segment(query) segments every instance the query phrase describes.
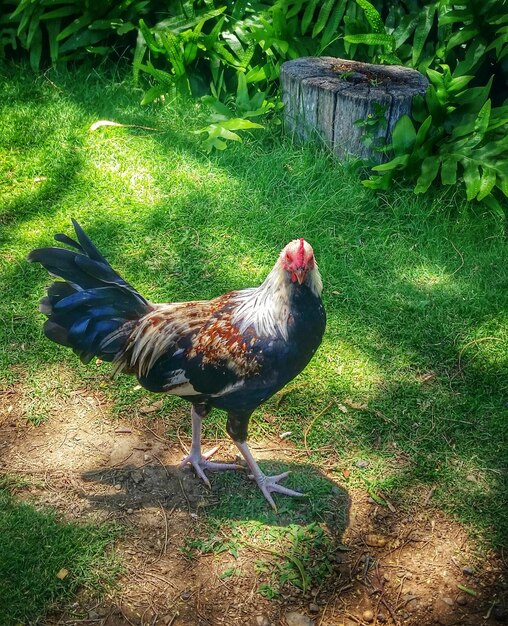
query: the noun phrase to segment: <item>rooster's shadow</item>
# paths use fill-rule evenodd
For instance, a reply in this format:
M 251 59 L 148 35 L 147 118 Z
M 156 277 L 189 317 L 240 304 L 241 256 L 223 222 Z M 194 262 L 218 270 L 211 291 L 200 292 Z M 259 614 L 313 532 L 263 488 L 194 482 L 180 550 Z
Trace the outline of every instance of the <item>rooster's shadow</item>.
M 271 460 L 258 463 L 265 473 L 272 474 L 289 471 L 291 475 L 283 482 L 287 487 L 304 492 L 304 497 L 290 497 L 279 494 L 273 494 L 279 511 L 273 512 L 258 488 L 248 477 L 246 471 L 209 472 L 211 490 L 198 478 L 190 468 L 180 469 L 175 465 L 150 462 L 140 466 L 128 465 L 90 470 L 82 474 L 83 480 L 97 484 L 93 492 L 86 495 L 92 509 L 103 509 L 111 512 L 131 514 L 155 507 L 171 511 L 182 511 L 195 516 L 204 516 L 221 520 L 256 520 L 267 525 L 284 526 L 295 524 L 303 526 L 314 523 L 324 524 L 331 533 L 341 535 L 349 523 L 350 497 L 346 490 L 315 467 L 310 464 Z

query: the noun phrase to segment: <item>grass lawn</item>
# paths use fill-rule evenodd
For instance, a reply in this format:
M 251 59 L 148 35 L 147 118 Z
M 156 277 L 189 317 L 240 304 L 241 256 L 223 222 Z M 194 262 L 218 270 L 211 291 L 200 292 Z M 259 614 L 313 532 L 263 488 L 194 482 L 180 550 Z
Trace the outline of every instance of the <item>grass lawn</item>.
M 44 421 L 56 385 L 55 367 L 62 365 L 76 383 L 99 387 L 109 396 L 118 414 L 132 412 L 149 397 L 143 392 L 132 395 L 133 380 L 123 377 L 111 382 L 105 368 L 83 367 L 73 354 L 43 338 L 37 304 L 48 282 L 48 274 L 24 260 L 32 248 L 50 244 L 55 232 L 71 233 L 70 217 L 78 220 L 118 272 L 151 301 L 207 299 L 232 289 L 260 284 L 282 248 L 291 239 L 302 236 L 312 243 L 324 280 L 328 326 L 321 349 L 303 374 L 254 414 L 250 439 L 291 430 L 293 444 L 309 451 L 311 464 L 328 467 L 345 490 L 359 487 L 384 496 L 401 507 L 423 498 L 433 488 L 432 503 L 466 523 L 485 545 L 501 546 L 508 536 L 508 251 L 503 224 L 480 207 L 467 206 L 458 193 L 440 191 L 422 198 L 403 188 L 377 195 L 363 187 L 350 167 L 342 166 L 317 149 L 295 145 L 277 126 L 219 154 L 204 155 L 192 130 L 202 127 L 204 112 L 198 104 L 174 102 L 141 109 L 141 93 L 126 83 L 97 72 L 33 77 L 25 68 L 3 67 L 0 88 L 0 389 L 22 384 L 27 392 L 25 417 L 36 425 Z M 208 510 L 210 528 L 227 522 L 245 502 L 241 497 Z M 17 526 L 25 510 L 1 502 L 0 526 Z M 165 398 L 162 414 L 184 414 L 184 432 L 189 432 L 188 406 L 177 399 Z M 215 411 L 207 422 L 205 434 L 224 433 L 225 415 Z M 90 132 L 92 123 L 105 119 L 157 129 L 103 127 Z M 271 520 L 262 498 L 254 499 L 255 515 Z M 58 597 L 61 581 L 57 581 L 51 597 Z M 281 510 L 293 511 L 284 501 Z
M 7 494 L 8 482 L 4 478 L 0 483 L 0 572 L 2 584 L 0 584 L 0 624 L 23 624 L 54 607 L 63 599 L 72 598 L 76 591 L 83 588 L 100 593 L 112 585 L 119 572 L 119 564 L 112 554 L 110 548 L 119 531 L 111 525 L 74 524 L 65 522 L 58 518 L 53 511 L 36 508 L 26 503 L 19 503 Z

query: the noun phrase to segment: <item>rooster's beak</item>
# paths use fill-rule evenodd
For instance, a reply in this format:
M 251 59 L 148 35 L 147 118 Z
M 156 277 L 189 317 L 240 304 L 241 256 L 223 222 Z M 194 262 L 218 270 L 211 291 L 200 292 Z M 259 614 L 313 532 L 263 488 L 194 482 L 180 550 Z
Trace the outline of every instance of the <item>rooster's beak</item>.
M 300 285 L 304 282 L 307 273 L 305 269 L 301 268 L 294 270 L 293 274 L 296 279 Z

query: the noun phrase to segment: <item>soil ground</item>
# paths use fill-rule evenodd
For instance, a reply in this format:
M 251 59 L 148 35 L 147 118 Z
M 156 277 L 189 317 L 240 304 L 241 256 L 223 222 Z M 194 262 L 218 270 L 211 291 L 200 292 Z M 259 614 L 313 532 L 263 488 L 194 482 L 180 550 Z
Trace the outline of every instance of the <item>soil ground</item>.
M 124 422 L 111 415 L 106 399 L 97 391 L 81 389 L 58 401 L 44 424 L 35 428 L 23 416 L 23 393 L 14 389 L 0 393 L 0 472 L 28 476 L 31 486 L 17 490 L 17 496 L 53 506 L 69 520 L 113 520 L 126 529 L 117 547 L 124 569 L 116 590 L 100 601 L 84 595 L 61 613 L 48 616 L 44 622 L 48 626 L 58 624 L 182 626 L 249 625 L 256 626 L 354 626 L 359 624 L 442 625 L 492 625 L 507 621 L 507 567 L 502 554 L 481 554 L 462 526 L 432 506 L 432 493 L 422 494 L 406 506 L 381 507 L 363 490 L 349 490 L 349 523 L 328 556 L 334 573 L 304 594 L 296 589 L 272 601 L 258 594 L 258 574 L 252 564 L 266 553 L 252 545 L 235 560 L 230 554 L 203 554 L 191 560 L 183 549 L 187 537 L 197 535 L 206 524 L 206 508 L 227 494 L 214 491 L 214 475 L 210 492 L 189 469 L 181 470 L 176 467 L 189 443 L 188 437 L 168 440 L 166 419 L 142 416 Z M 302 455 L 287 441 L 252 441 L 253 453 L 259 458 L 298 462 Z M 220 458 L 232 458 L 235 452 L 228 441 L 217 441 L 221 445 Z M 228 565 L 241 568 L 242 575 L 224 578 L 220 575 Z

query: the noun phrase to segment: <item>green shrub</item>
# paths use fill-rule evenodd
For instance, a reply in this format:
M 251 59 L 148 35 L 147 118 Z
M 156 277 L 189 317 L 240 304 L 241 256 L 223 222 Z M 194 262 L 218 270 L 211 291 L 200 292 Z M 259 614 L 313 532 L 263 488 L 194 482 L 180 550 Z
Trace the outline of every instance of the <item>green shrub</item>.
M 28 0 L 0 0 L 0 53 L 6 55 L 6 47 L 16 51 L 19 47 L 29 52 L 30 64 L 34 70 L 40 69 L 41 61 L 50 60 L 53 64 L 75 60 L 81 60 L 91 55 L 106 56 L 118 43 L 119 39 L 128 33 L 136 31 L 139 18 L 146 11 L 151 0 L 124 0 L 120 2 L 113 0 Z
M 224 149 L 228 140 L 241 141 L 240 132 L 264 127 L 261 118 L 279 108 L 278 79 L 282 62 L 302 56 L 323 54 L 380 63 L 395 63 L 411 66 L 428 75 L 432 82 L 424 100 L 416 104 L 412 121 L 404 117 L 394 129 L 393 146 L 386 147 L 390 162 L 375 167 L 365 185 L 382 190 L 402 176 L 416 180 L 415 192 L 425 192 L 435 180 L 447 185 L 463 180 L 468 199 L 484 200 L 495 211 L 502 212 L 496 196 L 506 195 L 508 108 L 503 104 L 508 96 L 508 0 L 465 0 L 458 6 L 450 0 L 406 0 L 396 3 L 380 0 L 277 0 L 270 2 L 219 0 L 191 0 L 162 4 L 155 0 L 134 0 L 94 2 L 87 0 L 6 0 L 0 1 L 4 17 L 0 17 L 0 53 L 6 54 L 19 46 L 29 51 L 32 67 L 37 68 L 45 57 L 54 63 L 81 59 L 90 54 L 107 55 L 124 36 L 137 30 L 137 42 L 132 41 L 134 78 L 146 77 L 148 84 L 142 101 L 145 105 L 175 92 L 202 98 L 211 109 L 210 124 L 201 130 L 205 150 Z
M 465 184 L 467 200 L 482 200 L 500 216 L 505 214 L 494 194 L 497 190 L 508 197 L 508 106 L 493 107 L 490 95 L 494 79 L 497 78 L 497 102 L 506 97 L 506 75 L 502 63 L 508 56 L 508 4 L 503 0 L 469 0 L 458 8 L 450 2 L 413 3 L 397 4 L 391 8 L 384 26 L 379 13 L 367 0 L 357 0 L 366 13 L 372 31 L 344 38 L 370 50 L 370 56 L 381 62 L 387 60 L 414 67 L 427 74 L 431 82 L 424 99 L 415 99 L 413 106 L 414 122 L 406 115 L 395 126 L 392 137 L 392 160 L 373 167 L 373 174 L 363 184 L 374 189 L 388 189 L 395 177 L 403 175 L 416 181 L 415 193 L 425 193 L 436 180 L 445 185 L 455 185 L 460 179 Z M 372 50 L 372 37 L 386 37 Z M 454 67 L 453 74 L 448 63 Z
M 492 108 L 489 96 L 492 80 L 484 87 L 466 88 L 474 76 L 452 77 L 449 67 L 442 64 L 442 71 L 426 70 L 432 82 L 428 89 L 425 99 L 414 99 L 413 112 L 417 127 L 408 116 L 403 116 L 393 129 L 392 142 L 394 159 L 372 168 L 376 174 L 364 182 L 366 186 L 377 189 L 388 189 L 396 172 L 403 172 L 416 179 L 415 193 L 425 193 L 439 175 L 442 185 L 455 185 L 460 174 L 465 185 L 467 200 L 484 200 L 488 206 L 498 214 L 503 215 L 502 209 L 492 192 L 497 188 L 508 197 L 508 138 L 506 131 L 508 116 L 508 106 Z

